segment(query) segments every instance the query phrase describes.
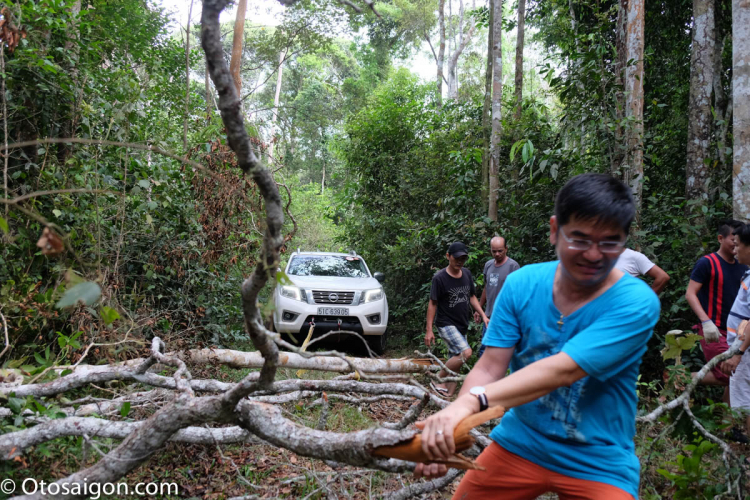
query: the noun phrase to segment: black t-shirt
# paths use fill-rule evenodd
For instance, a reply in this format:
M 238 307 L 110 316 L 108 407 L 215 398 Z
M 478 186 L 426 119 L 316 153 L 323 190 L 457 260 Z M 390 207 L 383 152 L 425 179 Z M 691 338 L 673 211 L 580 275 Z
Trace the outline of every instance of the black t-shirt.
M 430 299 L 437 301 L 437 313 L 435 325 L 441 327 L 452 325 L 456 327 L 462 334 L 467 335 L 471 311 L 470 298 L 476 294 L 472 275 L 468 269 L 462 267 L 462 274 L 460 278 L 455 278 L 449 275 L 445 269 L 440 270 L 433 276 L 431 290 Z
M 748 267 L 736 261 L 731 265 L 715 252 L 700 259 L 696 264 L 691 274 L 690 279 L 702 284 L 697 296 L 701 305 L 708 316 L 718 328 L 725 331 L 728 316 L 741 285 L 742 278 Z

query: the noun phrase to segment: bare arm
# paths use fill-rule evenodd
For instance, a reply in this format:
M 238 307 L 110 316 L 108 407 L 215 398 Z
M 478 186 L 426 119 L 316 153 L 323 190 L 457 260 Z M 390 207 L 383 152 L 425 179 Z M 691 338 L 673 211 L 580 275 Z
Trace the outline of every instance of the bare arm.
M 489 322 L 489 318 L 484 313 L 476 296 L 472 295 L 470 299 L 470 303 L 476 313 L 478 313 L 484 322 L 486 326 Z
M 437 309 L 437 301 L 430 299 L 428 304 L 426 320 L 425 343 L 429 347 L 434 341 L 433 324 Z
M 697 296 L 698 291 L 702 288 L 702 284 L 691 279 L 688 286 L 685 296 L 689 305 L 700 321 L 703 322 L 709 320 L 708 316 L 702 307 L 699 300 Z
M 483 356 L 478 361 L 467 376 L 463 384 L 459 393 L 459 397 L 467 393 L 471 387 L 478 386 L 485 386 L 501 379 L 506 375 L 514 349 L 515 348 L 501 348 L 487 346 Z
M 481 309 L 484 309 L 486 302 L 486 283 L 485 286 L 483 289 L 479 303 Z
M 646 274 L 654 279 L 651 287 L 657 295 L 664 289 L 668 281 L 670 280 L 670 276 L 661 268 L 657 265 L 654 265 Z
M 506 408 L 516 407 L 537 399 L 563 386 L 569 386 L 587 375 L 568 354 L 562 352 L 533 363 L 503 378 L 485 386 L 489 406 L 501 405 Z M 425 453 L 432 459 L 446 458 L 455 452 L 453 431 L 458 423 L 464 418 L 479 411 L 479 403 L 477 398 L 470 394 L 464 393 L 462 388 L 462 395 L 448 407 L 427 419 L 421 425 L 424 429 L 422 433 L 422 446 Z M 477 370 L 477 375 L 465 381 L 464 386 L 471 388 L 473 381 L 482 381 Z M 486 367 L 481 370 L 486 374 Z

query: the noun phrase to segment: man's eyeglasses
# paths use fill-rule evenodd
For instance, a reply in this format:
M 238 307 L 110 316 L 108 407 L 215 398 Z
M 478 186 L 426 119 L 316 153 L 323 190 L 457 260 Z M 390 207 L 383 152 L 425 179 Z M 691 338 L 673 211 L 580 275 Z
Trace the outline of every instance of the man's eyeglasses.
M 577 238 L 569 238 L 560 226 L 559 231 L 568 244 L 568 248 L 572 250 L 585 251 L 590 249 L 594 243 L 592 240 L 581 239 Z M 613 254 L 619 252 L 624 247 L 626 243 L 625 241 L 611 241 L 606 240 L 597 242 L 599 252 Z

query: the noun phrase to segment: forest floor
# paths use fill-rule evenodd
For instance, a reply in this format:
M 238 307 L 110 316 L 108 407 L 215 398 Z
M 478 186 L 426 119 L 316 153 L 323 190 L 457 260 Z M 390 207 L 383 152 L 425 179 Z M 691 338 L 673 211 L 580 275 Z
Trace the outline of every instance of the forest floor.
M 163 450 L 124 479 L 130 486 L 140 483 L 177 483 L 179 495 L 153 498 L 183 498 L 221 500 L 237 497 L 262 498 L 327 499 L 331 498 L 362 499 L 378 498 L 418 481 L 410 474 L 394 474 L 351 467 L 333 467 L 319 460 L 310 459 L 271 445 L 256 444 L 211 446 L 168 443 Z M 13 477 L 55 480 L 93 464 L 99 457 L 98 452 L 84 445 L 81 438 L 63 438 L 53 446 L 38 447 L 15 464 Z M 331 400 L 326 427 L 327 431 L 349 432 L 368 428 L 387 422 L 398 422 L 412 403 L 407 401 L 385 400 L 357 405 Z M 642 498 L 674 498 L 677 492 L 657 469 L 680 472 L 677 455 L 688 455 L 684 439 L 667 437 L 649 452 L 655 454 L 642 472 L 643 491 Z M 319 420 L 322 406 L 312 406 L 309 399 L 282 405 L 286 416 L 301 425 L 315 427 Z M 251 370 L 202 365 L 190 367 L 193 378 L 212 378 L 228 382 L 243 378 Z M 722 485 L 724 472 L 720 454 L 712 456 L 707 456 L 695 479 L 696 487 L 703 480 Z M 299 377 L 313 379 L 331 378 L 337 374 L 311 371 L 302 373 L 289 369 L 280 369 L 277 375 L 278 380 Z M 424 499 L 450 499 L 458 481 L 441 491 L 419 496 Z M 385 358 L 399 358 L 413 354 L 413 349 L 403 345 L 385 352 Z M 731 442 L 731 446 L 738 456 L 750 456 L 750 446 Z M 99 440 L 100 448 L 106 452 L 107 446 L 116 446 L 117 441 Z M 135 409 L 128 417 L 141 419 L 148 416 Z M 93 390 L 103 396 L 113 388 Z M 558 497 L 551 494 L 539 498 L 551 500 Z M 658 426 L 650 430 L 655 434 L 659 432 Z M 364 353 L 351 352 L 359 357 Z M 430 408 L 426 414 L 436 411 Z

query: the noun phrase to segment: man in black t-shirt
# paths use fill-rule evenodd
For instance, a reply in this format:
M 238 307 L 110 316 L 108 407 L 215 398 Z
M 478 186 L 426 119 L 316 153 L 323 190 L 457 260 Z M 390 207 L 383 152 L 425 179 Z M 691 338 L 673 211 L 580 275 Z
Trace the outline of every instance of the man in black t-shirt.
M 450 358 L 444 365 L 456 373 L 472 353 L 466 338 L 472 308 L 480 315 L 486 326 L 489 321 L 476 298 L 473 278 L 469 270 L 462 267 L 468 258 L 466 246 L 461 242 L 454 242 L 450 246 L 446 255 L 450 264 L 433 276 L 426 321 L 425 345 L 430 346 L 436 341 L 432 328 L 434 322 L 441 337 L 448 344 Z M 456 389 L 456 382 L 451 382 L 444 384 L 431 384 L 432 388 L 442 396 L 449 397 L 453 395 Z M 448 376 L 448 371 L 442 370 L 438 377 Z

